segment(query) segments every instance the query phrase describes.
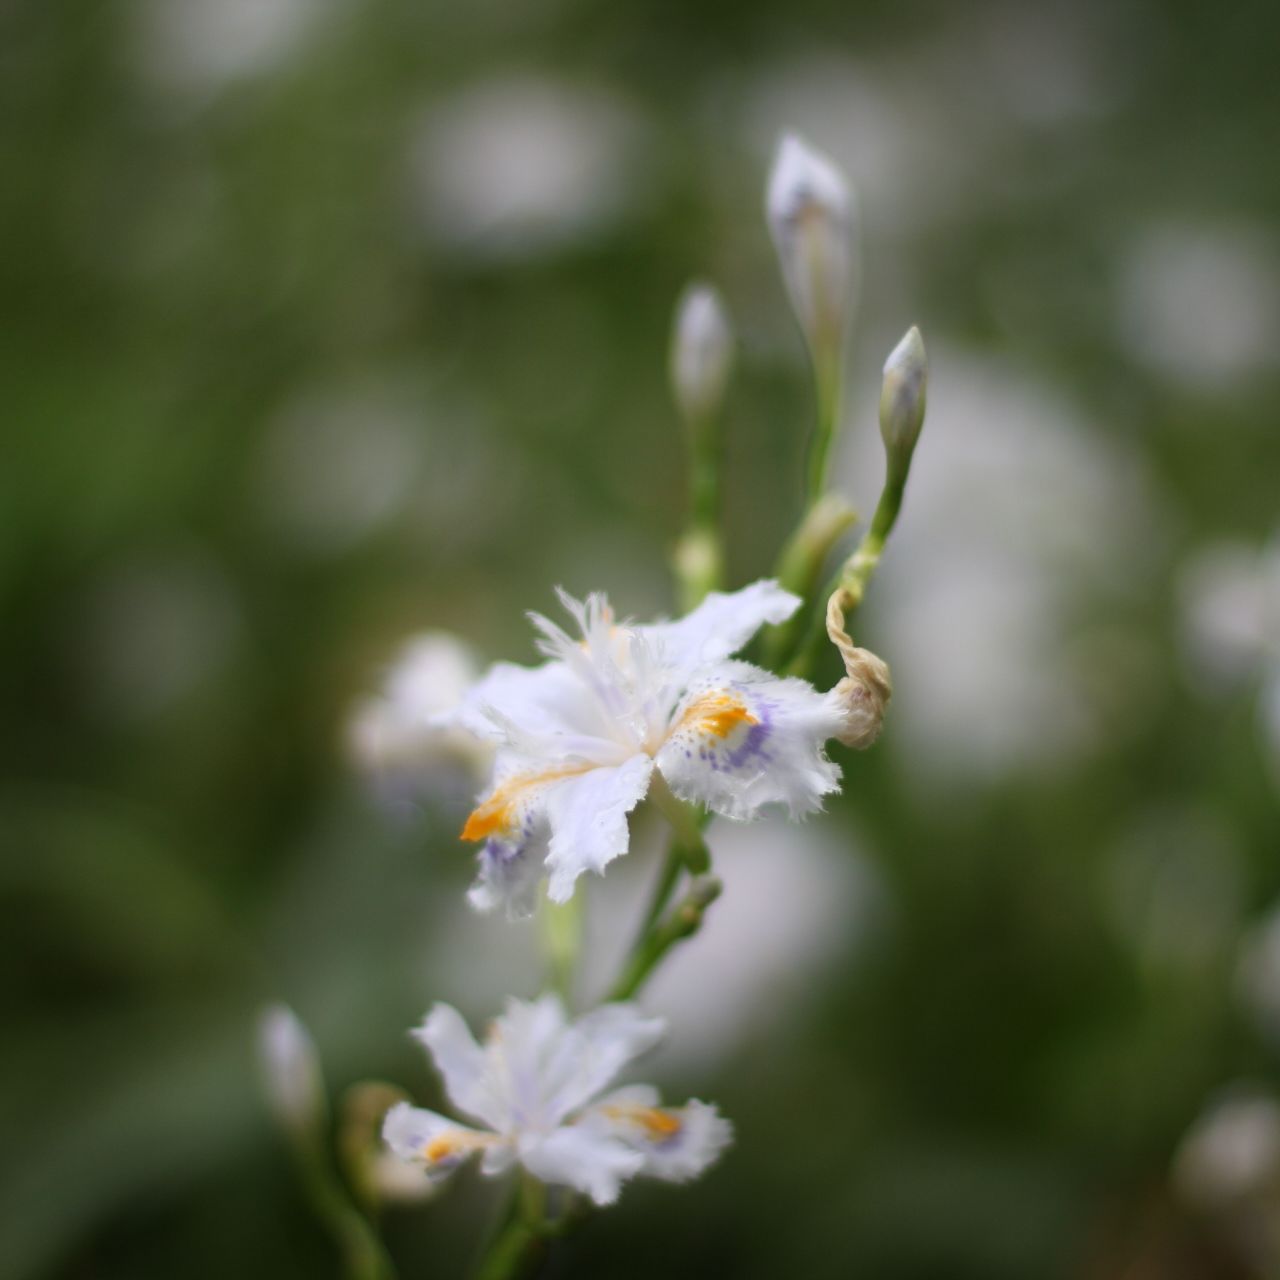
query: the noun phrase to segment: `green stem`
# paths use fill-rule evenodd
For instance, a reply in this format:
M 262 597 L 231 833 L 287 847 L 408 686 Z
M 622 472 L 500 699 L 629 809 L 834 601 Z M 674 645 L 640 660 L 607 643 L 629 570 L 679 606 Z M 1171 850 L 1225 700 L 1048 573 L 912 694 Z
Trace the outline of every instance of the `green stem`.
M 547 1254 L 546 1187 L 531 1175 L 524 1174 L 506 1222 L 481 1260 L 475 1272 L 477 1280 L 513 1280 L 533 1274 L 545 1260 Z
M 708 818 L 693 806 L 675 796 L 660 771 L 655 769 L 649 792 L 649 798 L 671 825 L 681 850 L 692 871 L 697 873 L 706 869 L 702 863 L 705 847 L 702 832 Z
M 834 342 L 822 352 L 815 350 L 814 361 L 817 419 L 809 463 L 806 507 L 813 507 L 826 491 L 827 480 L 831 451 L 839 424 L 841 393 L 841 351 L 839 342 Z
M 900 512 L 907 476 L 905 469 L 893 469 L 887 477 L 870 526 L 853 554 L 832 578 L 816 602 L 811 614 L 806 635 L 786 667 L 786 674 L 808 677 L 822 650 L 826 635 L 825 622 L 826 605 L 831 594 L 843 587 L 848 593 L 847 616 L 860 606 L 868 584 L 878 566 L 886 541 L 894 526 Z
M 720 881 L 711 876 L 697 876 L 685 896 L 666 919 L 656 924 L 633 952 L 608 997 L 609 1001 L 624 1001 L 632 998 L 642 987 L 658 964 L 676 944 L 696 933 L 701 926 L 706 910 L 719 895 L 722 888 Z
M 676 547 L 675 570 L 684 609 L 688 611 L 700 603 L 707 593 L 722 586 L 724 579 L 724 552 L 719 526 L 721 454 L 720 437 L 717 424 L 712 418 L 690 424 L 691 443 L 690 466 L 690 520 Z
M 834 547 L 857 520 L 857 512 L 843 497 L 828 492 L 809 509 L 785 546 L 777 564 L 775 575 L 781 586 L 801 598 L 806 605 L 812 602 L 823 569 Z M 805 629 L 807 610 L 803 606 L 786 622 L 767 628 L 763 638 L 763 666 L 776 672 L 795 650 Z
M 679 843 L 674 840 L 669 845 L 663 866 L 654 887 L 650 902 L 642 921 L 636 945 L 638 947 L 660 917 L 665 909 L 673 893 L 681 872 L 686 864 L 686 858 Z
M 549 967 L 551 984 L 564 1000 L 566 1007 L 572 1007 L 577 964 L 581 947 L 585 885 L 579 885 L 577 893 L 566 903 L 560 904 L 545 900 L 541 916 L 541 931 L 543 944 Z
M 294 1146 L 302 1182 L 315 1213 L 328 1229 L 340 1249 L 349 1280 L 394 1280 L 394 1268 L 375 1230 L 350 1200 L 330 1165 L 318 1139 L 304 1138 Z

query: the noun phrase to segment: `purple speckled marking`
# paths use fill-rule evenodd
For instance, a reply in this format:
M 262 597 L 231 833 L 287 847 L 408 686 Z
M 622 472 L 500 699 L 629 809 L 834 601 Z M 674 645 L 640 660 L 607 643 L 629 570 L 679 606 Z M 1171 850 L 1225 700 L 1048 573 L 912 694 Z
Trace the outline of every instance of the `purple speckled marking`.
M 763 749 L 772 732 L 773 718 L 771 714 L 774 705 L 766 700 L 759 700 L 756 705 L 755 710 L 758 716 L 757 723 L 751 726 L 741 746 L 727 754 L 726 760 L 729 769 L 736 771 L 754 757 L 767 763 L 771 756 Z
M 516 863 L 521 860 L 527 848 L 527 844 L 491 838 L 482 846 L 482 858 L 487 872 L 509 874 Z

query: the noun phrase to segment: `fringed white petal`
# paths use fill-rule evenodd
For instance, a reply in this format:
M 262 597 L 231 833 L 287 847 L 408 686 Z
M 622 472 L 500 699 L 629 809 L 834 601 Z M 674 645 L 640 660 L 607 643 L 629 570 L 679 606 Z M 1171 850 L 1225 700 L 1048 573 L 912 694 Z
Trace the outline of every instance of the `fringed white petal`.
M 778 677 L 742 662 L 729 662 L 708 671 L 690 688 L 673 718 L 672 732 L 656 757 L 658 766 L 677 797 L 701 804 L 730 818 L 747 819 L 768 803 L 784 803 L 794 818 L 820 809 L 823 797 L 839 788 L 839 769 L 826 758 L 825 743 L 838 732 L 841 722 L 837 707 L 803 680 Z
M 526 1169 L 536 1177 L 550 1184 L 567 1186 L 586 1194 L 599 1206 L 611 1204 L 617 1199 L 622 1183 L 639 1173 L 644 1166 L 645 1156 L 609 1133 L 580 1126 L 565 1126 L 546 1134 L 529 1134 L 522 1137 L 519 1146 L 519 1158 Z
M 486 1051 L 477 1044 L 461 1015 L 450 1005 L 437 1003 L 422 1024 L 412 1034 L 429 1052 L 444 1084 L 449 1099 L 458 1110 L 481 1121 L 492 1128 L 500 1128 L 506 1120 L 506 1109 L 500 1089 L 493 1079 Z
M 646 1017 L 636 1005 L 619 1003 L 602 1006 L 575 1021 L 562 1038 L 554 1054 L 545 1059 L 543 1072 L 545 1113 L 556 1124 L 591 1101 L 610 1085 L 628 1063 L 657 1044 L 665 1032 L 666 1022 L 660 1018 Z
M 781 588 L 775 580 L 761 580 L 732 593 L 712 592 L 689 614 L 678 620 L 634 628 L 636 633 L 645 638 L 660 656 L 664 665 L 686 674 L 705 664 L 720 662 L 740 650 L 763 625 L 785 622 L 801 604 L 800 598 Z
M 497 1135 L 467 1127 L 429 1110 L 414 1107 L 406 1103 L 397 1103 L 387 1112 L 382 1129 L 383 1139 L 392 1152 L 400 1158 L 421 1166 L 430 1181 L 438 1181 L 448 1176 L 470 1157 L 482 1150 L 487 1155 L 501 1144 Z
M 602 873 L 607 863 L 629 850 L 628 816 L 647 792 L 653 769 L 652 758 L 638 753 L 616 768 L 599 768 L 560 781 L 547 789 L 544 803 L 550 830 L 550 842 L 546 865 L 550 875 L 549 895 L 553 901 L 566 902 L 571 896 L 578 876 L 587 871 Z
M 643 1173 L 666 1181 L 683 1182 L 695 1178 L 705 1171 L 732 1141 L 732 1125 L 720 1115 L 714 1106 L 695 1099 L 680 1107 L 661 1107 L 657 1090 L 648 1085 L 637 1085 L 614 1091 L 585 1113 L 581 1122 L 586 1127 L 616 1136 L 644 1156 Z

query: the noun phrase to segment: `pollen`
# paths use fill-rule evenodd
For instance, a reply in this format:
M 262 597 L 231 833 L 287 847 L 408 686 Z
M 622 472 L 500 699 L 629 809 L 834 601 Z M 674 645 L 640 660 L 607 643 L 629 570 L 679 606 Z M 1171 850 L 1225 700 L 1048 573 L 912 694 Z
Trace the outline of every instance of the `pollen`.
M 629 1122 L 644 1130 L 646 1135 L 651 1141 L 660 1142 L 668 1141 L 682 1131 L 683 1123 L 679 1116 L 671 1111 L 649 1107 L 625 1105 L 615 1105 L 605 1108 L 606 1113 L 616 1119 Z
M 591 764 L 583 764 L 512 776 L 497 786 L 476 808 L 469 816 L 459 838 L 469 841 L 483 840 L 495 834 L 509 832 L 519 821 L 521 810 L 535 788 L 586 772 L 595 766 Z
M 512 814 L 510 802 L 503 798 L 501 788 L 476 808 L 468 817 L 461 833 L 461 840 L 472 841 L 483 840 L 497 832 L 506 830 L 510 827 Z
M 741 727 L 756 725 L 759 721 L 739 698 L 725 692 L 712 692 L 703 695 L 690 704 L 679 718 L 681 726 L 693 727 L 705 734 L 724 740 Z
M 458 1135 L 453 1133 L 445 1133 L 435 1138 L 425 1145 L 422 1151 L 423 1159 L 430 1164 L 434 1164 L 451 1157 L 457 1153 L 461 1145 Z

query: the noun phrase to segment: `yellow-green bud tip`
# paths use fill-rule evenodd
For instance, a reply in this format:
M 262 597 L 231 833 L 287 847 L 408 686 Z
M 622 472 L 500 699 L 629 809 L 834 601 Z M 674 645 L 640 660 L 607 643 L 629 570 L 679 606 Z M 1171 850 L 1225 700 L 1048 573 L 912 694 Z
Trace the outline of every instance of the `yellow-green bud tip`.
M 913 326 L 892 351 L 884 366 L 879 412 L 881 432 L 891 465 L 901 466 L 908 463 L 919 436 L 925 415 L 928 366 L 924 343 L 918 328 Z

